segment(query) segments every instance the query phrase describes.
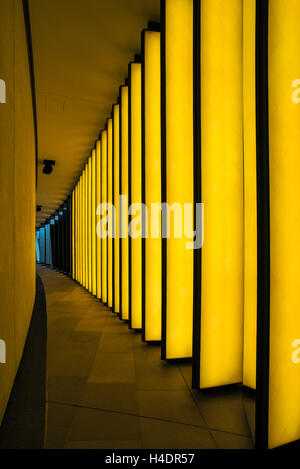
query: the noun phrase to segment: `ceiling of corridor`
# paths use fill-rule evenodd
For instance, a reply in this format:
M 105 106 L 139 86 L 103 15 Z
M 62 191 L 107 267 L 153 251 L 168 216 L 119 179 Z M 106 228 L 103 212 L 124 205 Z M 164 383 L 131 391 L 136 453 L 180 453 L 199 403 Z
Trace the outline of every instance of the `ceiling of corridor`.
M 44 208 L 37 215 L 37 226 L 41 223 L 59 207 L 70 193 L 111 110 L 112 104 L 116 102 L 119 87 L 127 76 L 128 64 L 135 54 L 140 52 L 141 30 L 147 26 L 148 21 L 159 21 L 160 0 L 29 0 L 30 7 L 36 87 L 39 151 L 37 204 Z M 47 176 L 42 173 L 44 159 L 56 160 L 56 165 L 52 175 Z

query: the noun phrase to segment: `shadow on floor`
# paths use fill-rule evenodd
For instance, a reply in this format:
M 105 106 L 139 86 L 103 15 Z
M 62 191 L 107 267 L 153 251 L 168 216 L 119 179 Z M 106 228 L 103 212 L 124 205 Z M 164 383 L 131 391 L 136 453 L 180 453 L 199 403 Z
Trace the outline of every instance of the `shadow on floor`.
M 40 449 L 44 447 L 46 395 L 46 364 L 47 330 L 46 301 L 43 284 L 39 276 L 37 276 L 36 285 L 36 298 L 31 322 L 22 358 L 12 391 L 8 405 L 0 430 L 0 449 Z

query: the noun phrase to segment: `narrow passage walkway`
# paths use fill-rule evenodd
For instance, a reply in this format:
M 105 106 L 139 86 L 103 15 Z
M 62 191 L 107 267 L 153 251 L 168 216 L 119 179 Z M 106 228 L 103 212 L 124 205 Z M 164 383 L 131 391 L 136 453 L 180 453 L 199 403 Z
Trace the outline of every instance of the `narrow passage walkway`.
M 38 272 L 44 284 L 46 294 L 48 325 L 47 351 L 46 416 L 45 447 L 50 448 L 241 448 L 252 448 L 253 444 L 250 436 L 249 417 L 253 412 L 254 402 L 239 389 L 201 393 L 191 390 L 191 363 L 165 363 L 160 360 L 160 346 L 142 343 L 140 334 L 128 330 L 128 325 L 122 322 L 109 310 L 68 277 L 44 267 L 39 267 Z

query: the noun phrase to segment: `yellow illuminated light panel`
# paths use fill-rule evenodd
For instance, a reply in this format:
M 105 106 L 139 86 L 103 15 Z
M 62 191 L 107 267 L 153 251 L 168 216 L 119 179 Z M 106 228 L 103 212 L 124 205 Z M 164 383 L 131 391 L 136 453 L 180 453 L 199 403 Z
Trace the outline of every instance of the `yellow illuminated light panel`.
M 166 55 L 165 59 L 166 85 L 166 201 L 170 206 L 176 204 L 193 203 L 193 0 L 165 0 L 165 37 Z M 193 298 L 193 250 L 186 249 L 186 237 L 176 238 L 172 235 L 167 241 L 166 316 L 166 359 L 187 358 L 192 356 Z M 189 223 L 192 227 L 192 219 Z
M 72 261 L 71 259 L 72 267 L 72 276 L 73 280 L 75 277 L 75 273 L 74 275 L 75 269 L 75 192 L 73 189 L 72 194 Z
M 88 261 L 87 252 L 88 248 L 87 227 L 87 173 L 88 175 L 87 168 L 87 164 L 85 167 L 84 174 L 83 195 L 83 217 L 82 221 L 83 237 L 84 241 L 83 246 L 83 255 L 84 259 L 83 270 L 83 275 L 84 281 L 83 285 L 87 290 L 88 286 Z
M 85 212 L 84 223 L 85 241 L 84 245 L 85 253 L 85 287 L 88 291 L 89 273 L 89 254 L 88 233 L 88 164 L 86 164 L 85 169 L 85 183 L 84 200 Z
M 84 239 L 83 222 L 84 204 L 83 206 L 84 194 L 84 180 L 83 176 L 81 176 L 80 187 L 80 277 L 80 281 L 81 285 L 83 285 L 84 273 L 84 263 L 85 259 L 84 252 Z
M 96 243 L 97 245 L 97 265 L 96 269 L 97 273 L 97 298 L 100 300 L 102 296 L 101 292 L 102 286 L 102 278 L 101 274 L 102 272 L 101 249 L 101 230 L 99 230 L 100 215 L 97 215 L 96 219 L 97 233 Z M 101 141 L 98 140 L 96 144 L 96 210 L 98 210 L 101 203 Z
M 75 192 L 76 208 L 76 259 L 75 263 L 76 275 L 76 281 L 78 281 L 78 259 L 79 243 L 78 239 L 79 227 L 79 221 L 78 202 L 78 185 L 77 183 Z
M 133 218 L 140 217 L 140 221 L 137 225 L 137 231 L 141 231 L 141 214 L 142 192 L 142 140 L 141 97 L 141 79 L 142 67 L 140 63 L 133 63 L 130 65 L 131 71 L 130 85 L 131 107 L 131 113 L 130 117 L 131 121 L 131 205 L 136 204 L 137 212 Z M 131 310 L 130 325 L 132 329 L 142 329 L 142 239 L 141 234 L 131 237 L 131 299 L 130 312 Z M 138 206 L 140 203 L 140 209 Z
M 107 181 L 108 205 L 108 241 L 107 239 L 108 247 L 108 287 L 108 307 L 112 309 L 113 303 L 113 249 L 112 228 L 113 216 L 112 212 L 113 192 L 113 127 L 112 118 L 109 118 L 107 122 Z
M 103 130 L 101 134 L 101 139 L 102 149 L 101 153 L 102 157 L 102 195 L 101 200 L 102 204 L 107 204 L 107 130 Z M 102 302 L 106 304 L 108 300 L 107 293 L 107 238 L 102 232 Z M 102 220 L 107 219 L 107 210 L 103 211 Z M 107 233 L 107 223 L 103 223 L 102 227 Z
M 151 227 L 152 221 L 151 203 L 161 203 L 161 114 L 160 95 L 161 91 L 160 60 L 160 32 L 152 31 L 145 31 L 144 42 L 145 40 L 145 55 L 144 59 L 145 63 L 145 87 L 144 91 L 145 95 L 145 108 L 144 112 L 145 126 L 145 201 L 149 214 L 148 227 Z M 161 260 L 161 226 L 159 226 L 159 237 L 155 239 L 150 237 L 145 239 L 145 341 L 161 341 L 161 312 L 162 297 L 161 293 L 162 283 Z
M 89 157 L 88 162 L 88 245 L 89 249 L 88 253 L 89 257 L 89 292 L 92 292 L 92 159 L 93 158 Z
M 76 185 L 73 191 L 73 196 L 74 200 L 73 207 L 74 227 L 74 252 L 73 257 L 74 255 L 73 262 L 73 277 L 75 281 L 76 279 L 76 220 Z
M 85 286 L 85 237 L 84 224 L 85 208 L 84 204 L 85 198 L 85 172 L 83 169 L 82 176 L 82 191 L 80 200 L 81 210 L 81 216 L 79 221 L 81 234 L 82 238 L 82 244 L 80 248 L 80 250 L 82 253 L 82 278 L 81 285 Z
M 255 389 L 256 385 L 256 346 L 257 324 L 257 197 L 256 174 L 256 108 L 255 63 L 256 59 L 255 54 L 256 32 L 256 0 L 244 0 L 243 5 L 243 65 L 244 69 L 243 78 L 244 126 L 244 345 L 243 384 L 248 387 Z
M 80 204 L 79 197 L 79 182 L 77 185 L 77 219 L 78 223 L 77 228 L 77 280 L 79 283 L 79 268 L 80 270 L 79 261 L 80 241 L 79 239 L 80 235 L 80 227 L 79 208 Z
M 128 86 L 122 86 L 121 89 L 121 169 L 121 195 L 127 198 L 127 202 L 122 201 L 121 214 L 121 224 L 122 236 L 121 245 L 122 249 L 121 258 L 121 316 L 123 320 L 129 320 L 129 256 L 128 223 L 128 159 Z
M 84 277 L 84 268 L 85 252 L 84 233 L 83 219 L 84 207 L 84 181 L 82 181 L 81 202 L 82 206 L 81 219 L 82 219 L 81 226 L 81 245 L 82 243 L 81 256 L 82 260 L 81 264 L 82 276 L 82 280 Z
M 202 0 L 201 5 L 201 111 L 202 133 L 201 137 L 202 197 L 205 212 L 204 233 L 204 246 L 202 250 L 202 273 L 200 375 L 200 388 L 206 388 L 242 382 L 243 348 L 243 259 L 244 255 L 243 238 L 243 72 L 242 56 L 243 38 L 242 28 L 243 22 L 243 6 L 240 0 L 223 1 L 221 9 L 219 0 Z M 221 344 L 221 353 L 216 353 Z
M 270 205 L 270 277 L 271 281 L 270 312 L 270 341 L 269 414 L 269 444 L 271 448 L 300 439 L 300 346 L 295 341 L 300 339 L 300 290 L 299 286 L 300 268 L 300 246 L 299 242 L 300 222 L 300 162 L 299 153 L 300 131 L 300 76 L 299 55 L 300 33 L 300 2 L 296 0 L 283 1 L 273 0 L 269 2 L 269 111 Z
M 97 255 L 96 250 L 96 151 L 95 148 L 92 152 L 91 171 L 91 180 L 92 178 L 91 185 L 92 189 L 91 190 L 91 215 L 92 243 L 92 295 L 96 295 L 97 291 L 96 268 Z
M 80 236 L 80 181 L 79 179 L 77 186 L 77 218 L 78 222 L 77 233 L 77 281 L 80 282 Z
M 120 184 L 120 138 L 120 105 L 114 105 L 113 112 L 113 135 L 114 143 L 113 147 L 114 153 L 113 152 L 114 166 L 114 204 L 116 217 L 114 229 L 114 298 L 114 313 L 120 313 L 120 286 L 119 282 L 120 278 L 120 258 L 119 245 L 120 241 L 119 236 L 120 225 L 119 214 L 120 207 L 119 206 Z
M 80 232 L 82 237 L 82 242 L 84 243 L 83 233 L 82 229 L 83 215 L 83 206 L 82 209 L 82 217 L 79 216 L 80 205 L 82 202 L 82 198 L 80 201 L 79 194 L 79 182 L 77 185 L 77 226 L 78 224 L 77 233 L 78 237 L 77 242 L 78 240 L 77 247 L 77 259 L 79 259 L 79 254 L 81 247 L 79 240 Z M 84 186 L 84 171 L 82 174 L 83 188 Z M 77 276 L 78 274 L 79 267 L 79 263 L 78 262 L 77 269 Z M 82 275 L 82 280 L 81 284 L 83 285 L 83 272 Z M 83 265 L 84 263 L 84 258 L 83 260 Z
M 82 285 L 82 264 L 83 260 L 82 253 L 82 244 L 83 246 L 82 237 L 82 227 L 81 223 L 82 215 L 82 177 L 81 175 L 79 182 L 79 222 L 80 226 L 79 237 L 79 247 L 80 245 L 79 254 L 79 281 Z
M 79 225 L 78 220 L 78 185 L 77 183 L 75 190 L 75 278 L 77 282 L 78 280 L 78 229 Z

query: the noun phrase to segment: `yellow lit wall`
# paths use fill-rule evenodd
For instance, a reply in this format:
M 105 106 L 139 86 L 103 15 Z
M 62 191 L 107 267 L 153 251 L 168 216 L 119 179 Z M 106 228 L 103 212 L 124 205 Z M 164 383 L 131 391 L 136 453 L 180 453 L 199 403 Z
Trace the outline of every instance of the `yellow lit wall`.
M 96 266 L 97 259 L 96 244 L 96 152 L 95 148 L 92 152 L 91 169 L 91 219 L 92 241 L 92 294 L 96 296 L 97 290 Z
M 119 206 L 120 184 L 120 105 L 114 105 L 113 110 L 113 138 L 114 142 L 113 147 L 114 171 L 114 204 L 116 215 L 114 230 L 114 292 L 114 300 L 113 304 L 115 313 L 119 313 L 120 311 L 120 245 L 119 247 L 120 242 L 119 233 L 120 227 L 119 212 L 120 208 Z
M 256 355 L 257 313 L 257 198 L 256 175 L 256 106 L 255 67 L 256 19 L 256 0 L 244 0 L 243 5 L 243 90 L 244 116 L 244 340 L 243 383 L 246 386 L 255 389 L 256 385 Z
M 300 121 L 299 86 L 293 87 L 293 81 L 300 78 L 299 55 L 300 33 L 300 2 L 296 0 L 283 1 L 273 0 L 269 2 L 269 84 L 270 190 L 270 271 L 271 287 L 270 306 L 270 339 L 269 446 L 272 447 L 291 442 L 300 438 L 300 364 L 294 363 L 292 354 L 296 352 L 296 348 L 292 348 L 292 344 L 296 339 L 300 339 L 300 291 L 299 286 L 300 264 L 300 247 L 299 243 L 300 221 L 300 161 L 299 157 Z
M 106 205 L 107 201 L 107 130 L 103 130 L 101 134 L 101 141 L 102 147 L 101 151 L 102 161 L 102 192 L 101 203 Z M 102 239 L 102 302 L 106 304 L 108 300 L 107 279 L 108 275 L 107 274 L 107 238 L 103 234 Z M 107 224 L 102 227 L 107 231 Z M 102 218 L 106 217 L 107 215 L 105 212 Z
M 0 105 L 0 145 L 1 149 L 0 166 L 0 205 L 1 209 L 0 238 L 0 293 L 1 301 L 0 324 L 0 339 L 6 342 L 6 364 L 0 364 L 0 426 L 19 365 L 30 322 L 35 300 L 36 270 L 35 265 L 35 216 L 36 212 L 35 159 L 35 141 L 31 89 L 26 34 L 22 2 L 18 0 L 1 0 L 0 5 L 1 12 L 0 45 L 1 54 L 0 61 L 1 78 L 6 82 L 7 102 Z
M 108 307 L 112 308 L 113 304 L 113 250 L 112 227 L 112 213 L 113 191 L 113 127 L 112 118 L 109 118 L 107 122 L 107 182 L 108 204 L 110 204 L 108 207 L 108 241 L 107 239 L 108 247 L 108 283 Z
M 99 207 L 101 202 L 101 174 L 102 176 L 101 167 L 101 142 L 99 139 L 96 144 L 96 211 Z M 100 299 L 102 298 L 102 267 L 101 246 L 102 242 L 100 237 L 101 231 L 97 232 L 96 245 L 97 243 L 97 269 L 96 267 L 97 275 L 97 298 Z M 97 227 L 100 220 L 100 216 L 97 214 L 96 219 Z
M 166 53 L 165 61 L 166 85 L 166 185 L 167 190 L 166 201 L 169 205 L 176 204 L 193 203 L 193 0 L 165 0 L 165 31 Z M 177 239 L 173 237 L 167 240 L 166 317 L 166 359 L 192 357 L 193 296 L 193 251 L 186 249 L 186 238 Z
M 220 4 L 220 0 L 202 0 L 201 5 L 201 110 L 202 132 L 201 138 L 202 196 L 205 211 L 204 236 L 204 246 L 202 250 L 202 287 L 201 312 L 200 387 L 206 388 L 242 382 L 243 348 L 243 259 L 244 255 L 243 240 L 243 70 L 242 54 L 243 50 L 243 6 L 241 0 L 234 0 Z
M 131 189 L 131 204 L 142 204 L 142 143 L 141 94 L 141 63 L 131 63 L 130 66 L 130 118 L 131 146 L 130 153 Z M 131 293 L 130 316 L 130 327 L 134 329 L 142 329 L 142 239 L 140 235 L 133 238 L 132 236 L 130 241 L 131 245 Z M 141 213 L 136 215 L 141 217 Z M 141 229 L 140 225 L 137 229 Z
M 122 235 L 121 246 L 122 248 L 121 259 L 121 316 L 123 320 L 129 320 L 129 260 L 128 237 L 128 158 L 128 86 L 122 86 L 121 89 L 121 194 L 127 197 L 127 202 L 121 207 L 122 213 Z
M 161 110 L 160 99 L 161 87 L 160 64 L 160 32 L 152 31 L 145 31 L 144 36 L 144 86 L 145 106 L 144 110 L 145 134 L 145 202 L 149 212 L 148 224 L 151 228 L 152 218 L 151 203 L 161 203 Z M 156 239 L 150 237 L 145 240 L 145 308 L 144 337 L 146 341 L 157 341 L 161 340 L 161 310 L 162 298 L 161 291 L 162 287 L 161 256 L 161 238 Z

